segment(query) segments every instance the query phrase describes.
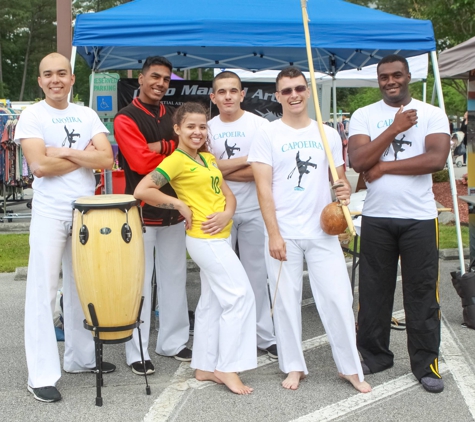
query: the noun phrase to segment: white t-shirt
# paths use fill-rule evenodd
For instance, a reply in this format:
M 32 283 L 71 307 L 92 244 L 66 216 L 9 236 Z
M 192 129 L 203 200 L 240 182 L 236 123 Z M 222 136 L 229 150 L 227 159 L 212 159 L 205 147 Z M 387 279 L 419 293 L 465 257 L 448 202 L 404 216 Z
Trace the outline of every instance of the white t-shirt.
M 272 166 L 272 188 L 277 220 L 282 237 L 290 239 L 316 239 L 324 234 L 320 226 L 320 214 L 324 207 L 331 202 L 331 196 L 329 182 L 328 162 L 321 139 L 317 124 L 313 119 L 307 128 L 295 129 L 285 124 L 279 119 L 261 128 L 256 135 L 248 157 L 248 162 L 259 162 Z M 325 133 L 335 162 L 336 167 L 343 165 L 341 139 L 336 130 L 324 124 Z
M 208 122 L 210 130 L 211 148 L 213 154 L 219 160 L 236 158 L 248 155 L 253 139 L 258 128 L 263 125 L 269 123 L 266 119 L 249 112 L 245 111 L 243 115 L 237 120 L 233 122 L 223 122 L 218 115 Z M 255 181 L 247 182 L 226 181 L 236 198 L 237 204 L 236 212 L 244 212 L 259 209 Z
M 26 108 L 22 113 L 15 131 L 15 140 L 18 144 L 22 139 L 31 138 L 41 138 L 47 147 L 67 147 L 79 150 L 84 150 L 93 136 L 99 133 L 109 133 L 97 115 L 92 109 L 74 104 L 69 104 L 67 108 L 62 110 L 51 107 L 44 100 Z M 34 190 L 33 203 L 34 212 L 43 216 L 67 221 L 72 219 L 72 208 L 71 203 L 80 197 L 94 195 L 95 181 L 93 170 L 83 167 L 69 173 L 59 176 L 35 178 L 32 186 Z
M 437 218 L 437 211 L 432 190 L 432 178 L 431 174 L 413 176 L 401 175 L 384 175 L 380 178 L 367 184 L 368 189 L 362 213 L 363 215 L 373 217 L 406 218 L 421 220 Z M 391 145 L 381 156 L 381 161 L 389 161 L 407 159 L 425 153 L 425 139 L 427 135 L 437 133 L 449 134 L 449 125 L 447 117 L 441 109 L 414 99 L 403 110 L 417 109 L 418 121 L 417 125 L 398 135 Z M 399 108 L 389 106 L 383 100 L 359 109 L 353 114 L 350 123 L 350 136 L 361 134 L 368 135 L 372 141 L 376 138 L 390 126 Z

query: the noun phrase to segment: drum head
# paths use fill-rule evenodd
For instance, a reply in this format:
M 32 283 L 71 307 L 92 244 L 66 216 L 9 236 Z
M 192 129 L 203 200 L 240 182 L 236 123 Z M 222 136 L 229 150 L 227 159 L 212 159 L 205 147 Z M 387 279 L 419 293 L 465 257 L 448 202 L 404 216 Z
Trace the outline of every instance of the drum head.
M 114 209 L 129 210 L 130 208 L 139 204 L 139 200 L 136 200 L 132 195 L 120 194 L 108 194 L 104 195 L 98 195 L 79 198 L 71 204 L 73 208 L 83 212 L 94 209 Z

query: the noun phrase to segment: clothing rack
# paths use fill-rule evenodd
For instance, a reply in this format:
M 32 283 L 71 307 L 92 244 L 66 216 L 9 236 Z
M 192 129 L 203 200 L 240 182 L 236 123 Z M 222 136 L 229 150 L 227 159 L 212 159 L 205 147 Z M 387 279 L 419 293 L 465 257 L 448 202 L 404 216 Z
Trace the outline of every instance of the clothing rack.
M 21 147 L 14 142 L 15 130 L 20 114 L 14 110 L 6 107 L 0 107 L 0 174 L 1 194 L 3 198 L 3 222 L 7 221 L 10 222 L 14 219 L 31 218 L 31 213 L 16 213 L 7 209 L 7 201 L 22 201 L 24 198 L 24 189 L 31 187 L 33 176 L 29 169 Z

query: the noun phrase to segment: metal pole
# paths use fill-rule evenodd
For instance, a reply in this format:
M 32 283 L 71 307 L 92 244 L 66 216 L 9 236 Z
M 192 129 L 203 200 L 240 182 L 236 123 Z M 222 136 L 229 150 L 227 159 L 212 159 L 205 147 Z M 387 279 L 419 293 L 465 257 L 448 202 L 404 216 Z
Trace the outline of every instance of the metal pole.
M 454 210 L 456 226 L 456 231 L 458 247 L 459 258 L 461 274 L 465 274 L 465 268 L 463 247 L 458 206 L 457 191 L 455 183 L 455 178 L 454 174 L 452 153 L 450 149 L 447 161 L 447 167 L 448 165 L 450 183 Z M 435 87 L 436 89 L 439 106 L 445 113 L 445 106 L 443 96 L 440 76 L 437 58 L 435 50 L 430 52 L 432 61 L 435 83 Z
M 74 73 L 76 57 L 76 53 L 77 47 L 73 46 L 72 45 L 71 54 L 70 62 L 71 66 L 71 71 L 73 75 Z M 71 88 L 70 95 L 70 102 L 72 102 L 73 98 L 73 88 Z
M 431 101 L 431 105 L 434 105 L 435 103 L 436 89 L 436 83 L 434 80 L 434 85 L 433 87 Z
M 92 108 L 93 99 L 94 91 L 95 73 L 94 69 L 93 71 L 92 69 L 91 77 L 90 88 L 89 103 L 89 107 Z
M 332 81 L 332 87 L 333 107 L 333 126 L 336 130 L 337 128 L 337 122 L 338 124 L 337 115 L 337 106 L 336 101 L 337 103 L 336 90 L 336 79 L 334 75 L 333 74 Z

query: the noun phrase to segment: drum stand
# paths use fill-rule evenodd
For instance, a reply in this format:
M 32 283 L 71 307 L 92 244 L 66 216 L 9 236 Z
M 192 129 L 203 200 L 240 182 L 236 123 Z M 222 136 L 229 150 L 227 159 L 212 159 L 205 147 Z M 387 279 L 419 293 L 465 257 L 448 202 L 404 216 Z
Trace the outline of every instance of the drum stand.
M 102 369 L 103 355 L 103 344 L 112 344 L 123 343 L 131 339 L 132 335 L 123 339 L 113 340 L 104 340 L 99 338 L 99 334 L 102 332 L 119 332 L 137 328 L 138 332 L 141 358 L 144 369 L 145 369 L 145 363 L 143 351 L 140 326 L 141 322 L 140 317 L 144 299 L 142 295 L 137 318 L 135 323 L 126 326 L 114 327 L 100 327 L 94 305 L 91 303 L 87 304 L 93 325 L 89 325 L 85 319 L 83 324 L 86 329 L 93 332 L 95 344 L 96 364 L 96 387 L 97 393 L 96 402 L 96 406 L 102 406 L 103 402 L 101 394 L 101 388 L 103 385 Z M 146 373 L 145 371 L 146 393 L 148 395 L 152 394 L 149 386 Z

